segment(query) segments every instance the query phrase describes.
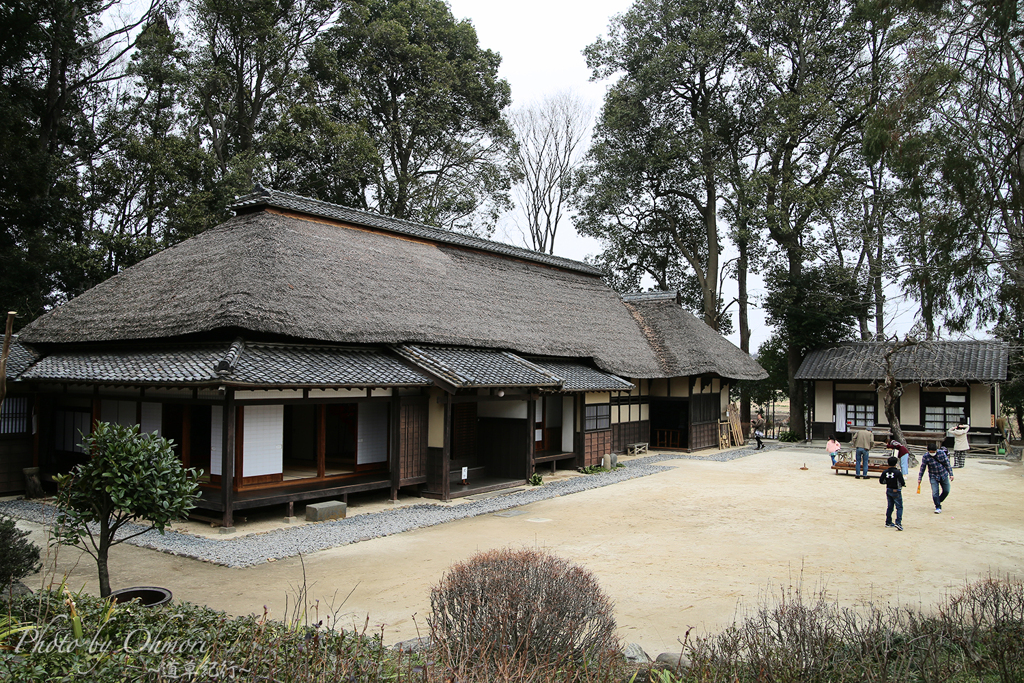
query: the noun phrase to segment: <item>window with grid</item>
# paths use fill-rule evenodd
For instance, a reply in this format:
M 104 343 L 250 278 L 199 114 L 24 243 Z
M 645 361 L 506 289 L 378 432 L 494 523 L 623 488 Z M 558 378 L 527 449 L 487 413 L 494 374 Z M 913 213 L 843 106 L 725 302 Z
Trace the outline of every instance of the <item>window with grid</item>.
M 945 405 L 941 406 L 925 406 L 925 430 L 944 431 L 954 428 L 958 424 L 965 421 L 965 414 L 964 405 Z
M 7 396 L 3 402 L 0 412 L 0 435 L 26 434 L 29 430 L 29 402 L 28 397 L 17 397 Z
M 857 391 L 855 392 L 836 392 L 835 397 L 836 403 L 846 403 L 846 419 L 850 427 L 875 427 L 877 414 L 877 395 L 873 392 Z
M 585 407 L 585 431 L 593 431 L 610 429 L 610 404 L 592 404 Z

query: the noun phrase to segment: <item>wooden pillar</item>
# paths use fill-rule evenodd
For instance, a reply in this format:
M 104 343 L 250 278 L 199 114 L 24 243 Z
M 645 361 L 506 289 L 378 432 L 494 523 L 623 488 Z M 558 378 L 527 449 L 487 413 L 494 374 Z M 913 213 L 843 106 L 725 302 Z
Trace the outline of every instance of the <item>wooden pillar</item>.
M 398 388 L 393 387 L 389 415 L 389 443 L 388 447 L 391 484 L 391 492 L 390 499 L 396 502 L 401 483 L 401 443 L 402 439 L 401 424 L 401 401 Z
M 183 409 L 182 418 L 181 455 L 181 459 L 184 467 L 190 467 L 191 447 L 190 441 L 191 431 L 191 404 L 186 404 Z
M 317 474 L 318 479 L 326 476 L 325 456 L 326 448 L 326 405 L 320 405 L 317 407 L 316 434 Z
M 535 464 L 535 452 L 536 440 L 535 436 L 536 426 L 536 418 L 537 400 L 531 396 L 527 403 L 527 456 L 526 460 L 527 470 L 523 478 L 529 479 L 534 470 Z
M 227 528 L 233 527 L 234 478 L 236 435 L 236 408 L 234 398 L 234 390 L 229 387 L 226 391 L 224 406 L 222 412 L 223 423 L 222 427 L 221 498 L 223 509 L 222 527 Z
M 32 421 L 30 427 L 32 429 L 33 449 L 33 467 L 39 467 L 41 459 L 40 454 L 40 433 L 42 432 L 43 422 L 40 394 L 38 392 L 33 395 L 33 405 L 32 414 L 30 417 Z
M 578 393 L 573 395 L 573 415 L 574 451 L 576 455 L 576 466 L 581 467 L 585 466 L 585 442 L 583 430 L 584 422 L 584 418 L 582 414 L 583 395 Z
M 442 491 L 442 500 L 447 501 L 451 501 L 450 488 L 450 460 L 452 435 L 451 431 L 452 411 L 452 393 L 445 392 L 444 418 L 444 431 L 443 429 L 444 438 L 443 445 L 441 481 Z

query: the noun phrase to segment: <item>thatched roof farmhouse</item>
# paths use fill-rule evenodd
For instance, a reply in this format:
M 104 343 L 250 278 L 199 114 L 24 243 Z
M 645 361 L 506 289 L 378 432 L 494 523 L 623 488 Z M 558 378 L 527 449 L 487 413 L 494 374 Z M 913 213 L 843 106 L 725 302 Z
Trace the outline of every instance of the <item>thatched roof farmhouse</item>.
M 48 427 L 31 449 L 31 460 L 52 474 L 80 458 L 74 431 L 102 419 L 137 424 L 175 439 L 184 461 L 205 470 L 204 506 L 224 514 L 226 527 L 236 509 L 337 496 L 375 488 L 408 489 L 443 498 L 520 482 L 539 464 L 587 465 L 632 443 L 649 442 L 690 449 L 717 445 L 718 424 L 731 382 L 764 377 L 764 371 L 750 358 L 682 308 L 675 293 L 621 297 L 603 283 L 600 272 L 586 264 L 280 192 L 263 191 L 238 200 L 233 219 L 140 262 L 27 325 L 19 335 L 11 386 L 25 417 Z

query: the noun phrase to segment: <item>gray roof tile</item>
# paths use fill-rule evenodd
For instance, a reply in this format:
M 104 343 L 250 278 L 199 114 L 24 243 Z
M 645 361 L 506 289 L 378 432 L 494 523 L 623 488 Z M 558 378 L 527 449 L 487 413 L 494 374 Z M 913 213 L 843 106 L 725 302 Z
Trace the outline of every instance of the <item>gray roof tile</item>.
M 377 350 L 272 344 L 247 343 L 239 357 L 233 373 L 226 378 L 233 382 L 260 384 L 371 386 L 380 387 L 387 386 L 432 385 L 432 380 L 426 375 Z
M 236 342 L 232 344 L 143 348 L 109 348 L 56 352 L 37 362 L 21 379 L 126 384 L 218 383 L 278 386 L 424 386 L 432 384 L 432 380 L 424 374 L 408 367 L 380 350 L 321 346 L 251 343 Z M 234 356 L 234 366 L 221 363 Z M 231 367 L 230 371 L 217 372 L 218 368 Z
M 562 387 L 563 380 L 541 367 L 509 352 L 471 348 L 412 345 L 394 347 L 395 352 L 435 376 L 457 387 L 506 387 L 519 386 L 542 387 Z
M 602 372 L 577 362 L 547 359 L 530 359 L 534 364 L 548 371 L 563 380 L 563 391 L 630 391 L 633 387 L 632 383 L 619 377 Z
M 993 382 L 1006 380 L 1009 354 L 1009 345 L 999 341 L 929 341 L 902 350 L 895 355 L 894 369 L 897 380 L 929 383 L 974 381 Z M 883 355 L 890 345 L 883 342 L 851 342 L 833 348 L 814 350 L 807 355 L 796 375 L 797 380 L 871 380 L 883 378 Z
M 5 373 L 7 378 L 14 379 L 24 372 L 39 358 L 39 354 L 29 347 L 23 344 L 18 339 L 18 335 L 13 335 L 11 344 Z

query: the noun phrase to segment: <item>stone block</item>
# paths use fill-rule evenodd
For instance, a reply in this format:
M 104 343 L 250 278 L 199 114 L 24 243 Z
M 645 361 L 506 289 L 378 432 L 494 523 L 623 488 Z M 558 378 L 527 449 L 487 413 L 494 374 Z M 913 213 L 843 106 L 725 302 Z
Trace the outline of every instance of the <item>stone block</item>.
M 307 504 L 305 512 L 306 520 L 313 522 L 324 521 L 336 519 L 344 519 L 347 514 L 347 504 L 340 501 L 326 501 L 317 503 Z

